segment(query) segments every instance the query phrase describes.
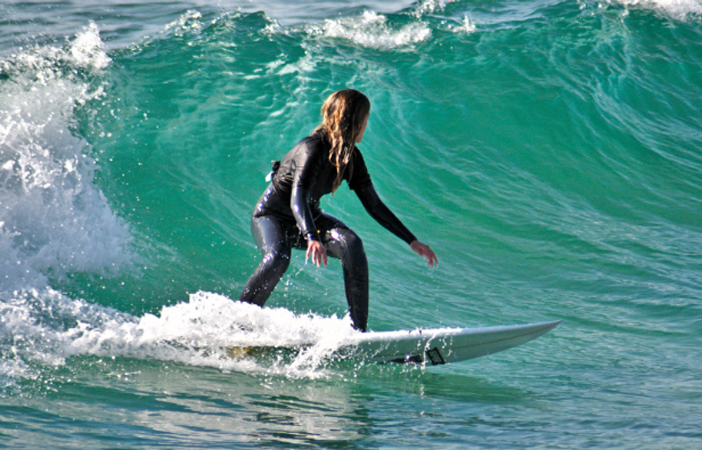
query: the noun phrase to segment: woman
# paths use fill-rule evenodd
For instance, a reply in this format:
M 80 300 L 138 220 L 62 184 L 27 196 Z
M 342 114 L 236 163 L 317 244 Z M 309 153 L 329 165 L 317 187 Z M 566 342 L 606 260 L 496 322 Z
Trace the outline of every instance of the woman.
M 359 198 L 369 214 L 384 227 L 409 244 L 412 250 L 426 258 L 432 268 L 438 261 L 433 251 L 417 239 L 381 201 L 374 189 L 363 158 L 355 144 L 362 141 L 370 111 L 370 103 L 366 96 L 355 90 L 347 89 L 331 94 L 322 107 L 323 123 L 308 137 L 301 140 L 281 161 L 274 163 L 271 183 L 262 196 L 255 208 L 252 219 L 252 234 L 263 255 L 263 259 L 243 290 L 239 300 L 263 306 L 288 267 L 292 248 L 307 249 L 306 258 L 311 258 L 316 266 L 327 265 L 327 254 L 340 259 L 343 269 L 346 295 L 354 328 L 365 331 L 367 327 L 368 311 L 368 269 L 366 255 L 360 238 L 341 221 L 323 212 L 319 206 L 320 198 L 329 193 L 333 194 L 344 179 Z

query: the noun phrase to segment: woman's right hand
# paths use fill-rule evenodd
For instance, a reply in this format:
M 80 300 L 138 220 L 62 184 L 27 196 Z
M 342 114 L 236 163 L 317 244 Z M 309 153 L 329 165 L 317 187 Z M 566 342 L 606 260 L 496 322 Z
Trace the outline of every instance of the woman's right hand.
M 326 267 L 328 263 L 326 249 L 320 241 L 310 239 L 308 242 L 308 246 L 306 254 L 306 262 L 310 257 L 313 263 L 319 267 L 323 263 L 324 267 Z

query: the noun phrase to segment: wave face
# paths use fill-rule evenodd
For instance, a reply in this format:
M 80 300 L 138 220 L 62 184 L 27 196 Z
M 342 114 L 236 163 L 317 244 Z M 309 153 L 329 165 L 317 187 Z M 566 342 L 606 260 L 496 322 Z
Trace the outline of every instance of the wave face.
M 19 449 L 40 447 L 50 438 L 58 448 L 118 446 L 335 448 L 339 447 L 502 448 L 564 447 L 693 448 L 699 441 L 698 423 L 700 312 L 702 308 L 702 49 L 701 6 L 698 0 L 657 1 L 349 2 L 268 2 L 122 3 L 8 3 L 0 6 L 0 398 L 0 434 Z M 351 335 L 339 262 L 318 270 L 299 252 L 264 309 L 233 302 L 261 258 L 250 235 L 249 220 L 271 164 L 318 125 L 320 104 L 330 93 L 347 86 L 362 90 L 373 102 L 369 127 L 360 146 L 380 196 L 411 230 L 437 252 L 441 265 L 432 271 L 407 246 L 370 219 L 353 193 L 344 187 L 322 205 L 362 236 L 371 268 L 371 330 L 513 324 L 564 318 L 557 330 L 523 347 L 473 362 L 432 369 L 336 362 L 329 355 Z M 232 347 L 310 344 L 303 350 L 253 358 L 229 358 Z M 113 428 L 111 438 L 94 432 Z

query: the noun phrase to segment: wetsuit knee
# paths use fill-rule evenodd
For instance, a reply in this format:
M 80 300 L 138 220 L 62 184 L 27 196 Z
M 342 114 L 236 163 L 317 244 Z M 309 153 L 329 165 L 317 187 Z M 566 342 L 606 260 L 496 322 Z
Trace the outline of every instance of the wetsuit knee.
M 356 233 L 349 229 L 345 228 L 335 229 L 330 231 L 330 235 L 331 239 L 325 243 L 328 248 L 331 252 L 332 256 L 339 258 L 344 266 L 351 265 L 356 265 L 359 263 L 366 264 L 366 256 L 362 240 Z

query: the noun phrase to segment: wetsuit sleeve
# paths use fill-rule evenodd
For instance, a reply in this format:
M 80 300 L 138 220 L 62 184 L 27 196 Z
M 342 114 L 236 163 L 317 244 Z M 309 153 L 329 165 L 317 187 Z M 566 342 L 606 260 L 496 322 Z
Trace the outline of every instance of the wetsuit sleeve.
M 359 191 L 355 191 L 367 212 L 380 224 L 401 239 L 410 244 L 416 240 L 415 235 L 408 230 L 404 225 L 381 200 L 375 190 L 372 184 L 371 184 Z
M 359 149 L 354 155 L 354 169 L 351 178 L 348 182 L 350 189 L 354 190 L 368 213 L 380 224 L 394 234 L 409 244 L 416 240 L 416 238 L 380 199 L 374 188 L 363 157 Z
M 370 216 L 396 236 L 410 244 L 418 239 L 407 229 L 385 204 L 380 198 L 374 188 L 363 156 L 360 151 L 354 152 L 353 170 L 353 174 L 348 182 L 350 187 L 356 194 Z
M 310 205 L 312 188 L 317 181 L 317 175 L 319 171 L 320 159 L 316 154 L 316 146 L 308 145 L 304 152 L 299 152 L 294 161 L 295 167 L 291 195 L 291 208 L 297 224 L 301 232 L 307 239 L 312 240 L 320 241 L 314 221 Z

